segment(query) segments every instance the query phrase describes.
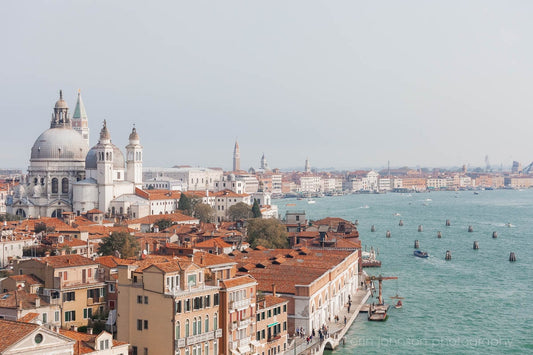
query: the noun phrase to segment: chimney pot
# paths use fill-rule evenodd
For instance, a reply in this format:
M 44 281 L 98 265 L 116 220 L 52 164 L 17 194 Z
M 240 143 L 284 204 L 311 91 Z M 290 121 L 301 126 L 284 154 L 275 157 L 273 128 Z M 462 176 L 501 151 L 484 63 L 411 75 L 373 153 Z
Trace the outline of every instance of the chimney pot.
M 276 296 L 276 284 L 273 283 L 272 286 L 272 293 L 275 298 Z
M 93 333 L 93 328 L 89 327 L 87 329 L 87 334 L 88 334 L 92 335 Z

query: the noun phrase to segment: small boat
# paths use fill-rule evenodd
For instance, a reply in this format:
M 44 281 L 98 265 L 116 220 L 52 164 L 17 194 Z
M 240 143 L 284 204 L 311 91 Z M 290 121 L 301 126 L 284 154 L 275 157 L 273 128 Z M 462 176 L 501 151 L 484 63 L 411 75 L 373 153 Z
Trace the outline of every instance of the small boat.
M 475 191 L 474 194 L 475 195 L 479 195 L 479 192 Z
M 395 306 L 396 309 L 401 309 L 403 305 L 401 300 L 398 300 L 398 301 Z
M 414 256 L 422 258 L 428 258 L 428 256 L 429 256 L 427 252 L 419 251 L 421 250 L 415 250 L 414 252 Z
M 309 204 L 314 204 L 317 202 L 314 200 L 310 199 L 306 202 Z
M 401 216 L 401 214 L 399 213 L 394 213 L 393 216 Z

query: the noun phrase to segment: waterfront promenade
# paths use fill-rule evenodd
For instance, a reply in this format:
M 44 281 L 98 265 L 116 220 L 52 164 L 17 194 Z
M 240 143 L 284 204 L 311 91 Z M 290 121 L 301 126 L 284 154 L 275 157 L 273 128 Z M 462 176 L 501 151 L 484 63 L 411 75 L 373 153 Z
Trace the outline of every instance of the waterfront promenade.
M 306 339 L 309 334 L 299 338 L 294 338 L 293 342 L 285 354 L 313 355 L 322 354 L 325 349 L 334 349 L 340 344 L 342 344 L 343 338 L 355 319 L 356 319 L 362 307 L 371 295 L 370 290 L 362 289 L 351 295 L 352 305 L 348 313 L 348 304 L 346 304 L 338 315 L 338 321 L 332 319 L 325 324 L 328 330 L 327 336 L 321 341 L 318 334 L 308 343 Z M 346 325 L 344 322 L 344 317 L 346 317 Z

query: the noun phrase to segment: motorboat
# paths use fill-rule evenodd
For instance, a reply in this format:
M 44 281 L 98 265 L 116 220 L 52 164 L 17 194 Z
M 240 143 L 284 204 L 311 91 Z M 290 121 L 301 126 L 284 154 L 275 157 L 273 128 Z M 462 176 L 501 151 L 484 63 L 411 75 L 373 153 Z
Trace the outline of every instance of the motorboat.
M 415 250 L 414 252 L 414 256 L 422 258 L 428 258 L 429 256 L 427 252 L 424 252 L 419 250 Z

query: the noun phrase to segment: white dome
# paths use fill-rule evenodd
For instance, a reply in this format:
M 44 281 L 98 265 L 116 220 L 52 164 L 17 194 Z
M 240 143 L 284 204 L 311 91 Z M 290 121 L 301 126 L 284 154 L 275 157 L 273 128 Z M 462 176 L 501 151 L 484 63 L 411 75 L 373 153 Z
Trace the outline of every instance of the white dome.
M 59 161 L 84 161 L 87 154 L 88 148 L 82 136 L 76 131 L 70 128 L 65 127 L 63 128 L 51 128 L 42 133 L 35 142 L 32 148 L 30 161 L 46 161 L 50 160 Z
M 113 144 L 111 144 L 113 147 L 113 169 L 125 169 L 125 162 L 124 155 L 118 147 Z M 97 157 L 96 150 L 98 146 L 97 145 L 90 149 L 86 156 L 85 163 L 85 169 L 97 169 Z

